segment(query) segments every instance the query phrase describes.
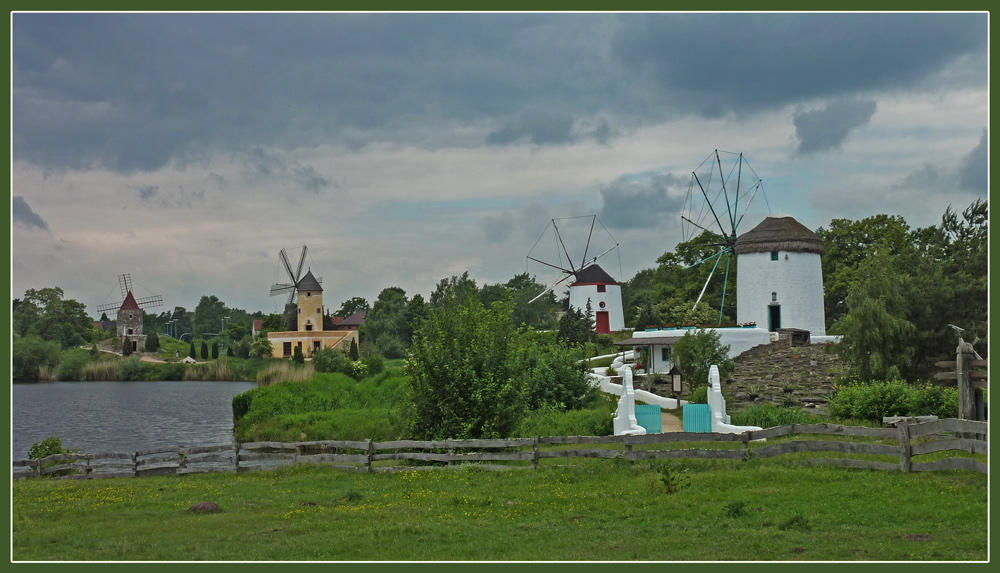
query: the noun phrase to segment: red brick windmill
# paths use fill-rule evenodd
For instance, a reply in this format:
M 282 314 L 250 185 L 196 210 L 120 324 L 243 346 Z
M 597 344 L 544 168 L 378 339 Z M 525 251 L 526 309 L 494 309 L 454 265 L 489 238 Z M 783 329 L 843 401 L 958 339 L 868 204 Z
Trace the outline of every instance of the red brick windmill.
M 162 305 L 162 295 L 155 295 L 136 299 L 132 292 L 129 274 L 121 274 L 119 280 L 123 302 L 102 305 L 97 308 L 97 312 L 113 312 L 117 314 L 117 336 L 122 339 L 124 344 L 126 339 L 131 343 L 133 352 L 145 346 L 145 336 L 143 332 L 143 309 Z

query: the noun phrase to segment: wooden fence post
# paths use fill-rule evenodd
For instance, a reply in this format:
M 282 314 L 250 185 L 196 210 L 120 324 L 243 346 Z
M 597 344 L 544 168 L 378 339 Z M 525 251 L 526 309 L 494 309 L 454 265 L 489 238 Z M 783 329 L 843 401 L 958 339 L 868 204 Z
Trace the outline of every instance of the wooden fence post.
M 532 469 L 537 471 L 539 464 L 540 455 L 539 446 L 539 437 L 534 435 L 533 440 L 533 448 Z
M 959 399 L 959 419 L 973 420 L 976 419 L 975 412 L 975 396 L 972 386 L 972 360 L 975 358 L 973 354 L 965 352 L 964 344 L 960 344 L 957 350 L 956 359 L 956 370 Z
M 132 471 L 132 477 L 138 477 L 137 458 L 137 452 L 133 451 L 131 455 Z
M 370 474 L 373 470 L 372 465 L 373 464 L 374 446 L 372 440 L 368 438 L 367 443 L 367 447 L 365 467 L 366 471 Z
M 632 439 L 630 434 L 623 435 L 623 441 L 625 448 L 625 456 L 630 462 L 634 464 L 633 452 L 632 445 Z
M 749 459 L 749 435 L 746 431 L 741 434 L 743 449 L 742 456 L 742 460 L 745 464 Z
M 907 421 L 902 421 L 897 424 L 897 428 L 899 432 L 899 445 L 900 471 L 904 473 L 910 472 L 911 468 L 911 455 L 910 436 L 909 425 Z

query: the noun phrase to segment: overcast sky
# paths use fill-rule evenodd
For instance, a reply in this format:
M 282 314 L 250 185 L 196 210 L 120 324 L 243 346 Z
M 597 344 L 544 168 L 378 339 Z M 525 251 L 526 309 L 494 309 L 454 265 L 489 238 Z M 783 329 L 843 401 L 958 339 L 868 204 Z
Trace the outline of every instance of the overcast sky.
M 193 311 L 201 295 L 215 295 L 232 307 L 272 312 L 282 304 L 267 293 L 272 282 L 285 280 L 277 253 L 310 247 L 306 263 L 322 279 L 328 308 L 356 295 L 374 301 L 381 289 L 393 285 L 427 297 L 440 279 L 467 271 L 479 284 L 503 282 L 526 270 L 547 282 L 547 270 L 525 260 L 552 218 L 598 215 L 591 253 L 620 244 L 598 262 L 614 276 L 625 281 L 681 241 L 681 210 L 695 170 L 716 150 L 742 153 L 765 190 L 754 197 L 739 233 L 750 229 L 769 211 L 788 213 L 813 230 L 837 218 L 858 219 L 878 213 L 902 214 L 913 227 L 937 224 L 946 207 L 962 208 L 987 192 L 988 22 L 986 14 L 287 14 L 12 14 L 12 297 L 30 288 L 58 286 L 90 308 L 120 300 L 116 275 L 130 272 L 137 296 L 163 295 L 165 311 L 181 305 Z M 583 252 L 590 221 L 575 218 L 561 223 L 569 248 Z M 555 257 L 553 241 L 544 237 L 534 254 Z

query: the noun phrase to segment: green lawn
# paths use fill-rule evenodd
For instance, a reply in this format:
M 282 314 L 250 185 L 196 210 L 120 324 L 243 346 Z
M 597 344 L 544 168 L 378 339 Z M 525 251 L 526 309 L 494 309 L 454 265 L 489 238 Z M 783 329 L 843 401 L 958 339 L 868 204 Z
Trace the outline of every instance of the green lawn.
M 970 472 L 900 473 L 839 468 L 790 466 L 775 462 L 730 462 L 628 463 L 615 460 L 576 460 L 570 466 L 553 463 L 536 470 L 488 471 L 473 467 L 363 475 L 319 466 L 298 466 L 263 472 L 74 481 L 46 479 L 17 480 L 13 486 L 13 559 L 18 560 L 750 560 L 985 560 L 987 556 L 987 475 Z M 192 514 L 185 509 L 200 501 L 216 501 L 224 511 L 216 514 Z M 680 486 L 673 494 L 665 484 L 663 467 L 668 467 Z

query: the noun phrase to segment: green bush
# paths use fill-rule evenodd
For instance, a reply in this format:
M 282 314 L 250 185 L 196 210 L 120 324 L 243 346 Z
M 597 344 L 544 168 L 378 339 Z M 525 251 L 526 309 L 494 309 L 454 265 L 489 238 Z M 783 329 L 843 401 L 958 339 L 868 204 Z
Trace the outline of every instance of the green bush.
M 59 363 L 61 348 L 59 343 L 55 341 L 46 341 L 37 336 L 30 335 L 24 337 L 14 336 L 12 343 L 12 378 L 16 380 L 37 380 L 43 367 L 53 367 Z
M 139 357 L 129 357 L 118 362 L 116 372 L 118 380 L 127 381 L 134 381 L 142 379 L 145 368 Z
M 534 346 L 531 350 L 526 367 L 529 373 L 528 382 L 528 407 L 535 409 L 547 406 L 559 409 L 573 410 L 581 408 L 593 402 L 595 396 L 599 391 L 590 384 L 588 376 L 588 366 L 584 359 L 584 350 L 578 346 L 554 345 L 543 347 Z
M 329 373 L 341 373 L 353 377 L 355 371 L 352 362 L 339 350 L 331 348 L 323 348 L 313 353 L 312 363 L 316 372 Z
M 364 363 L 368 370 L 368 375 L 373 376 L 377 375 L 384 371 L 385 367 L 383 358 L 378 353 L 365 358 L 362 362 Z
M 301 347 L 296 344 L 293 348 L 293 354 L 292 359 L 293 363 L 301 365 L 304 364 L 304 356 Z
M 752 405 L 739 412 L 731 413 L 731 424 L 743 426 L 749 425 L 764 428 L 793 424 L 823 423 L 823 420 L 800 409 L 795 408 L 779 407 L 769 403 L 757 405 Z
M 251 389 L 241 394 L 235 395 L 232 399 L 232 410 L 234 423 L 238 423 L 249 411 L 253 400 L 253 394 L 255 389 Z
M 63 350 L 61 359 L 55 371 L 55 378 L 58 380 L 81 380 L 84 366 L 91 360 L 91 352 L 77 348 Z
M 41 459 L 51 455 L 63 453 L 62 443 L 60 438 L 54 436 L 50 436 L 39 442 L 35 442 L 30 446 L 28 454 L 28 459 Z
M 707 399 L 708 387 L 706 383 L 697 387 L 690 391 L 687 401 L 691 403 L 702 404 L 707 404 Z
M 958 409 L 957 389 L 951 388 L 945 389 L 932 386 L 916 387 L 900 380 L 865 383 L 855 383 L 840 389 L 829 403 L 829 412 L 838 419 L 855 419 L 879 422 L 886 416 L 903 416 L 934 415 L 940 418 L 957 417 Z

